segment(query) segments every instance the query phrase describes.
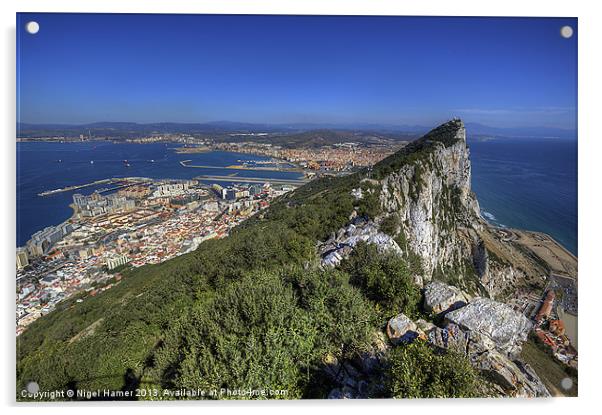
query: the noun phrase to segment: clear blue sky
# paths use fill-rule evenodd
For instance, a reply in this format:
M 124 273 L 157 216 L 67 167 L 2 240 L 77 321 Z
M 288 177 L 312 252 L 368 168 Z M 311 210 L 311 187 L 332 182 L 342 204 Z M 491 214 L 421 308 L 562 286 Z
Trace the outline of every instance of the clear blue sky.
M 17 23 L 18 118 L 23 123 L 85 123 L 99 121 L 172 122 L 201 122 L 221 120 L 274 123 L 308 122 L 317 123 L 362 123 L 430 125 L 454 116 L 497 127 L 536 126 L 575 128 L 577 99 L 577 19 L 381 17 L 143 15 L 66 14 L 18 14 Z M 32 36 L 25 31 L 25 23 L 32 19 L 40 23 L 40 31 Z M 572 25 L 576 34 L 568 40 L 559 35 L 562 25 Z

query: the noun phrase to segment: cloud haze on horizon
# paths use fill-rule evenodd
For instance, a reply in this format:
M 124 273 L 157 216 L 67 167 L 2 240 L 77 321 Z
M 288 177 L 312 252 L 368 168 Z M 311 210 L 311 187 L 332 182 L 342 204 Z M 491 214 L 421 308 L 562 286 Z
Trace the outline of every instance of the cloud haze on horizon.
M 334 123 L 338 124 L 431 125 L 458 115 L 467 121 L 498 127 L 543 127 L 575 129 L 577 107 L 577 20 L 572 18 L 450 18 L 428 17 L 279 16 L 175 15 L 27 14 L 17 15 L 17 112 L 19 122 L 80 124 L 100 121 L 163 122 L 204 122 L 222 120 L 258 123 Z M 40 23 L 40 31 L 34 35 L 27 34 L 23 26 L 32 19 Z M 576 34 L 568 40 L 559 35 L 561 26 L 572 25 Z

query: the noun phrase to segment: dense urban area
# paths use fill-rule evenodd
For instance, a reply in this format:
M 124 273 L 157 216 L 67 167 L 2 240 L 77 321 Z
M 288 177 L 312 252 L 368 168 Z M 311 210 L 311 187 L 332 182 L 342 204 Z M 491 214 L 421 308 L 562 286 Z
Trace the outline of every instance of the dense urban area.
M 252 185 L 242 184 L 224 187 L 218 184 L 207 186 L 195 180 L 153 180 L 141 178 L 120 179 L 121 189 L 108 195 L 95 192 L 88 196 L 73 194 L 73 217 L 57 226 L 48 227 L 34 234 L 25 246 L 17 249 L 17 334 L 21 333 L 32 321 L 53 310 L 58 302 L 82 291 L 91 296 L 110 288 L 121 280 L 118 270 L 127 266 L 137 267 L 148 264 L 155 264 L 194 250 L 205 240 L 227 236 L 229 230 L 251 215 L 267 207 L 272 199 L 294 188 L 286 185 L 256 184 Z

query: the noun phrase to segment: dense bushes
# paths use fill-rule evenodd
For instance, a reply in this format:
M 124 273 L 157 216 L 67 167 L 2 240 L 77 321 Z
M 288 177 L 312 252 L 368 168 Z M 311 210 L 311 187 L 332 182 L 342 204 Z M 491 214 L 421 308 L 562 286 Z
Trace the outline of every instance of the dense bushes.
M 350 286 L 346 275 L 338 272 L 304 272 L 300 269 L 286 272 L 268 272 L 252 273 L 235 283 L 204 306 L 195 309 L 166 336 L 166 342 L 157 354 L 155 364 L 150 373 L 161 379 L 160 383 L 163 387 L 214 390 L 258 389 L 287 390 L 287 395 L 270 397 L 301 398 L 307 388 L 312 388 L 312 374 L 321 366 L 321 359 L 327 352 L 343 357 L 348 357 L 368 344 L 374 325 L 375 318 L 372 307 L 357 290 Z
M 379 253 L 375 245 L 367 244 L 362 242 L 357 245 L 350 257 L 341 264 L 341 268 L 350 274 L 350 281 L 364 292 L 366 296 L 377 303 L 386 316 L 397 314 L 401 312 L 412 317 L 417 313 L 421 295 L 418 287 L 414 284 L 410 268 L 405 260 L 392 253 Z
M 477 375 L 466 357 L 449 352 L 444 354 L 438 354 L 427 344 L 419 340 L 407 346 L 397 347 L 391 352 L 387 386 L 390 396 L 396 398 L 445 398 L 474 397 L 477 393 Z

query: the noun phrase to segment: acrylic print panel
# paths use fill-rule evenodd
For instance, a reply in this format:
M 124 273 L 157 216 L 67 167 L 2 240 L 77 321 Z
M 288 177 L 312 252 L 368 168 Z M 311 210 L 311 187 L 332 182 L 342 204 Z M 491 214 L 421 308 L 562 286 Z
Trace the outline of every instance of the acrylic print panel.
M 496 18 L 332 16 L 49 14 L 17 14 L 17 284 L 16 323 L 17 361 L 16 397 L 18 401 L 403 398 L 576 396 L 578 375 L 577 310 L 577 20 L 572 18 Z

